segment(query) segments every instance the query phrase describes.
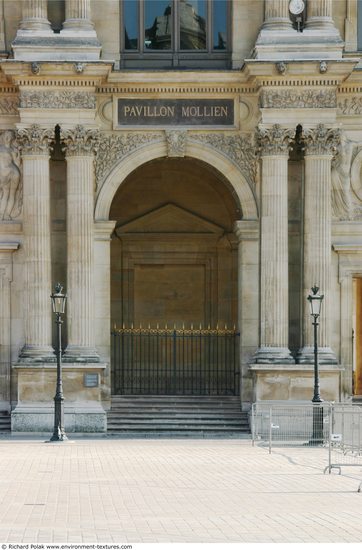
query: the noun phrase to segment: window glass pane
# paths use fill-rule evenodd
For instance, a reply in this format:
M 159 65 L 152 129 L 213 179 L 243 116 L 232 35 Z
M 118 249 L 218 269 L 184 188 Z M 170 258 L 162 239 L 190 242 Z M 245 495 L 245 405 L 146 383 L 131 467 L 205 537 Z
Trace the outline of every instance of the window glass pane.
M 179 5 L 180 29 L 180 50 L 205 50 L 207 46 L 206 38 L 207 4 L 206 0 L 180 0 Z
M 172 46 L 172 0 L 167 1 L 161 0 L 145 0 L 145 31 L 144 42 L 145 50 L 149 49 L 158 50 L 169 50 Z
M 357 15 L 358 19 L 357 24 L 357 47 L 358 51 L 362 51 L 362 0 L 358 0 L 357 7 Z
M 213 10 L 213 49 L 218 50 L 223 50 L 227 49 L 227 22 L 228 0 L 215 0 L 212 2 Z
M 124 0 L 123 5 L 124 28 L 125 38 L 125 50 L 137 50 L 139 47 L 139 2 L 135 0 Z

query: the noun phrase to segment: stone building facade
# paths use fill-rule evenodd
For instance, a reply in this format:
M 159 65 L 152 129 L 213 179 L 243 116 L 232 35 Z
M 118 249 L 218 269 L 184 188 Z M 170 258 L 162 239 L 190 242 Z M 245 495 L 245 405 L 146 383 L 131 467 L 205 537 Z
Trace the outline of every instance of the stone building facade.
M 64 383 L 67 431 L 105 432 L 115 374 L 111 346 L 111 327 L 200 326 L 200 331 L 235 326 L 240 334 L 237 361 L 240 401 L 245 412 L 254 400 L 310 400 L 313 394 L 313 331 L 306 297 L 315 283 L 325 295 L 320 322 L 320 354 L 321 392 L 324 399 L 345 401 L 362 395 L 362 82 L 359 52 L 358 23 L 362 8 L 357 0 L 230 0 L 226 2 L 184 0 L 148 2 L 113 0 L 0 1 L 0 308 L 0 410 L 10 413 L 13 432 L 51 430 L 55 376 L 55 334 L 49 297 L 57 281 L 64 283 L 68 296 L 64 338 Z

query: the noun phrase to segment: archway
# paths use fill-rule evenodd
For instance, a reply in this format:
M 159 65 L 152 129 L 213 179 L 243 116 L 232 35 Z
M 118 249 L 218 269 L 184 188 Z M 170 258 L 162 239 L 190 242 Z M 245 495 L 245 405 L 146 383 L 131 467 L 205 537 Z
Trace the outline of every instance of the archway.
M 235 375 L 237 358 L 237 279 L 237 240 L 233 232 L 234 222 L 241 217 L 241 207 L 237 196 L 223 175 L 202 161 L 188 158 L 163 158 L 153 160 L 140 166 L 129 175 L 119 188 L 112 202 L 109 215 L 116 223 L 111 245 L 111 322 L 119 328 L 114 334 L 116 341 L 112 359 L 113 369 L 113 393 L 238 394 L 238 381 Z

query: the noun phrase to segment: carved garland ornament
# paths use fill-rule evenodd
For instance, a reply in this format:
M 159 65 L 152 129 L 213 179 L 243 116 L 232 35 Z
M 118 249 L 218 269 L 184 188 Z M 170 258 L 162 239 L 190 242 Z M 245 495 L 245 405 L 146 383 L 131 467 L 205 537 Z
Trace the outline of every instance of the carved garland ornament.
M 102 135 L 99 140 L 96 158 L 96 174 L 97 188 L 99 189 L 114 166 L 121 158 L 140 147 L 146 144 L 150 144 L 152 142 L 162 141 L 164 139 L 162 134 L 126 132 L 119 135 L 115 135 L 113 134 L 109 136 Z
M 55 106 L 59 109 L 96 109 L 96 99 L 94 94 L 87 92 L 65 91 L 37 91 L 35 92 L 26 90 L 21 92 L 20 103 L 20 108 L 32 108 L 53 109 Z
M 225 155 L 235 163 L 243 173 L 251 185 L 254 187 L 257 175 L 257 157 L 254 146 L 249 137 L 244 137 L 240 134 L 226 135 L 222 133 L 212 133 L 210 134 L 189 134 L 190 139 L 194 141 L 198 141 L 209 145 Z
M 263 90 L 260 97 L 260 106 L 263 108 L 277 108 L 281 109 L 292 108 L 335 108 L 337 104 L 336 93 L 334 90 L 303 90 L 299 91 L 286 89 L 288 90 Z
M 75 156 L 92 155 L 97 152 L 99 144 L 99 131 L 96 129 L 90 129 L 78 124 L 74 129 L 66 130 L 61 130 L 61 140 L 65 143 L 66 156 Z

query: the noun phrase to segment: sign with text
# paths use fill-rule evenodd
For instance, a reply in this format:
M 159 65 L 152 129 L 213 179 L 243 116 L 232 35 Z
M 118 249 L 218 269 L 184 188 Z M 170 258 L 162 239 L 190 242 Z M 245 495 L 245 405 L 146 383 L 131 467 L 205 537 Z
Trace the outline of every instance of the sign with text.
M 147 126 L 151 125 L 162 126 L 229 126 L 234 125 L 234 101 L 231 99 L 124 99 L 118 98 L 118 126 Z

